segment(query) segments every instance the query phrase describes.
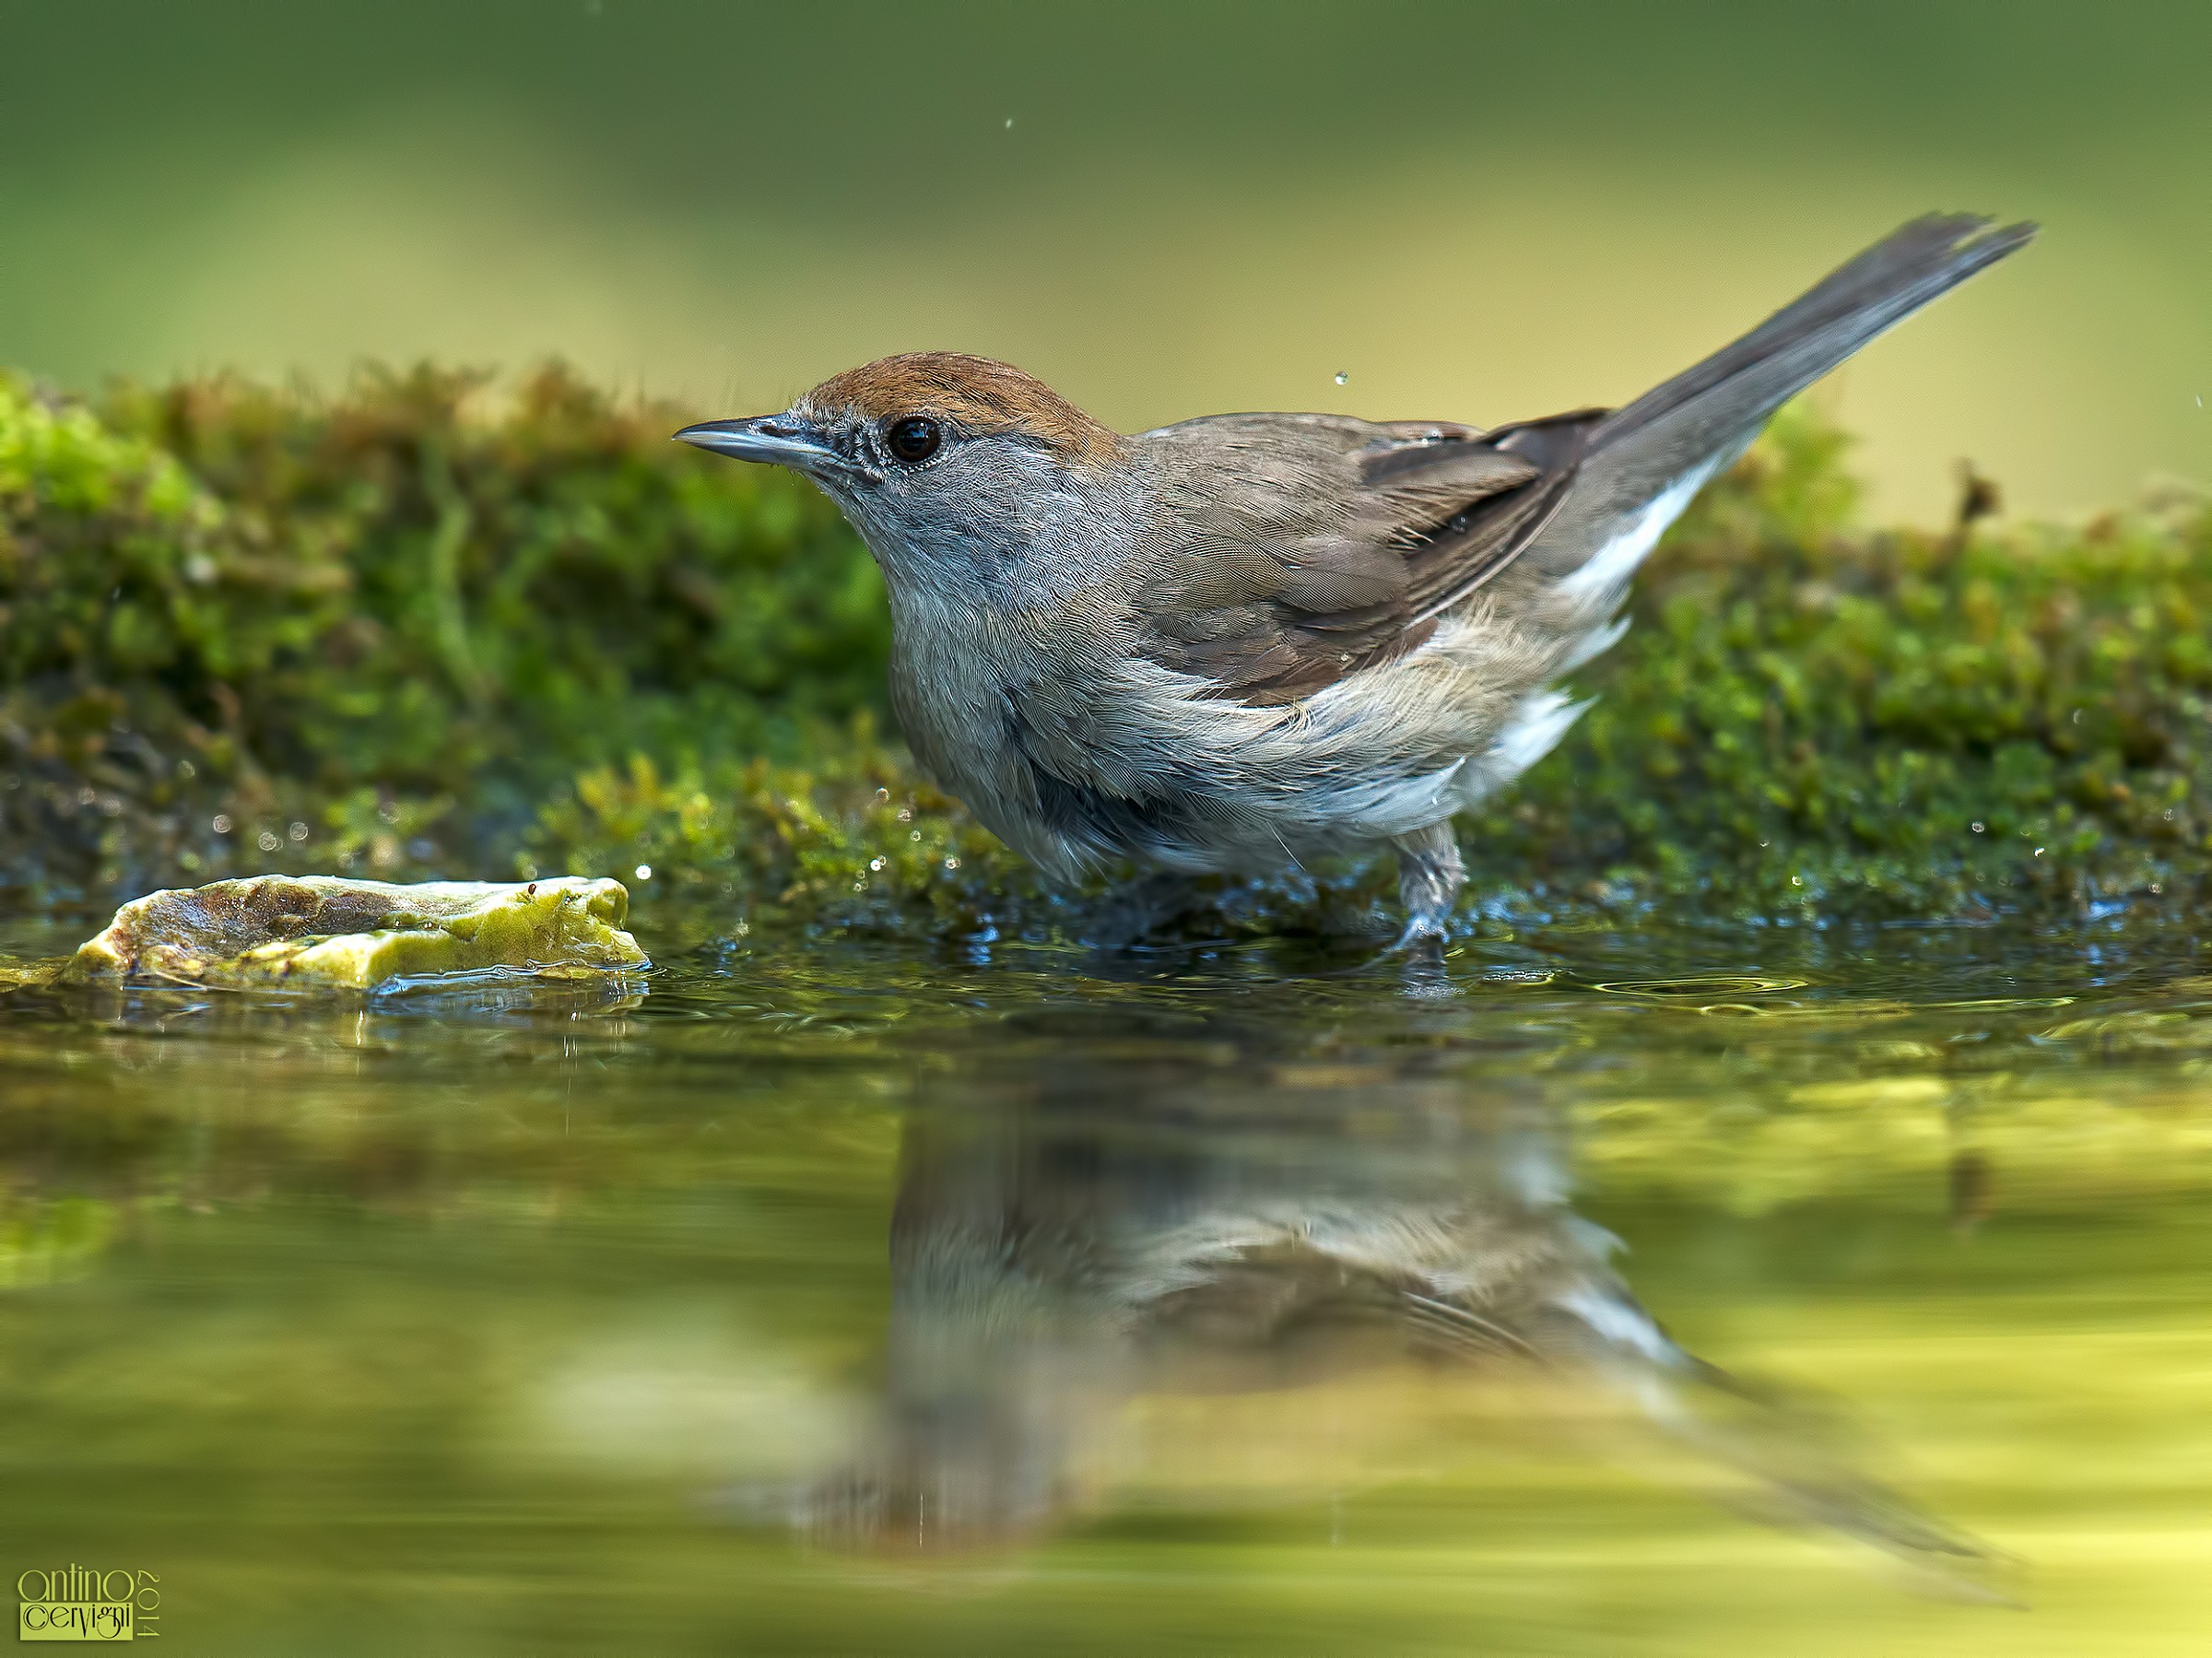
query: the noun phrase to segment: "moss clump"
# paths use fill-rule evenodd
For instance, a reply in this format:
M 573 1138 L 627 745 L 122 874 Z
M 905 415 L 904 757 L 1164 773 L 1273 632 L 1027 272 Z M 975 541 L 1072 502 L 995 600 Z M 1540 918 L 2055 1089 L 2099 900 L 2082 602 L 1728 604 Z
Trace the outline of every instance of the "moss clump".
M 1630 635 L 1584 677 L 1599 700 L 1558 757 L 1477 823 L 1470 841 L 1526 881 L 1586 882 L 1743 912 L 1947 912 L 2017 903 L 2077 902 L 2194 879 L 2206 865 L 2212 711 L 2212 513 L 2200 500 L 2065 531 L 2047 527 L 1865 534 L 1851 530 L 1839 434 L 1787 417 L 1677 527 L 1638 587 Z
M 684 411 L 621 406 L 552 370 L 494 405 L 480 380 L 425 370 L 369 376 L 329 403 L 227 381 L 122 391 L 86 406 L 0 378 L 0 865 L 17 900 L 49 900 L 264 870 L 618 875 L 765 923 L 952 932 L 1056 925 L 1064 905 L 877 735 L 888 627 L 874 567 L 825 500 L 784 474 L 723 464 L 665 441 Z M 1855 531 L 1840 437 L 1788 418 L 1677 527 L 1639 582 L 1630 637 L 1581 677 L 1598 702 L 1552 758 L 1465 829 L 1480 912 L 1495 924 L 1519 915 L 1650 905 L 1725 915 L 1945 914 L 2082 901 L 2196 881 L 2207 864 L 2212 518 L 2200 502 L 2062 529 L 1978 525 L 1952 535 Z M 1233 888 L 1231 916 L 1271 926 L 1310 923 L 1323 891 L 1303 876 Z M 1381 882 L 1347 870 L 1337 896 L 1362 901 Z
M 425 370 L 370 375 L 332 403 L 222 380 L 116 392 L 94 408 L 0 377 L 0 847 L 13 885 L 49 892 L 149 883 L 225 870 L 363 863 L 385 871 L 472 862 L 515 838 L 556 779 L 641 751 L 682 763 L 763 752 L 798 755 L 809 727 L 874 705 L 888 629 L 874 566 L 826 500 L 789 477 L 715 462 L 667 441 L 680 413 L 619 406 L 556 370 L 525 381 L 500 409 L 471 414 L 481 379 Z

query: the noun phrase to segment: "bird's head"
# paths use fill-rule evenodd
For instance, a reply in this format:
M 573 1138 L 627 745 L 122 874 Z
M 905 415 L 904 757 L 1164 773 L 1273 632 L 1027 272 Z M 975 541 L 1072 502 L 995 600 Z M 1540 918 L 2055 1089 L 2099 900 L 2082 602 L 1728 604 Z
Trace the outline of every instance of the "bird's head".
M 741 459 L 786 465 L 807 476 L 840 503 L 881 562 L 896 591 L 903 582 L 943 590 L 999 583 L 1067 542 L 1071 531 L 1119 491 L 1129 452 L 1127 441 L 1034 378 L 1008 365 L 965 354 L 932 352 L 890 357 L 837 375 L 808 392 L 781 414 L 694 424 L 674 435 L 682 441 Z

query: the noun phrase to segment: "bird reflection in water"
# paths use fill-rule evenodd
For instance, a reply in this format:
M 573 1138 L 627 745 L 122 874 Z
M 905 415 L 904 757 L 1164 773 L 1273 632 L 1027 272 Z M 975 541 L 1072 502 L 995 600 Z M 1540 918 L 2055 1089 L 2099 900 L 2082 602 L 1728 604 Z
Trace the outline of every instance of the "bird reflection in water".
M 806 1486 L 793 1518 L 818 1543 L 877 1552 L 938 1553 L 1015 1542 L 1091 1506 L 1096 1470 L 1114 1461 L 1117 1419 L 1142 1396 L 1251 1396 L 1411 1367 L 1454 1387 L 1503 1386 L 1511 1398 L 1595 1400 L 1718 1470 L 1764 1517 L 1854 1536 L 1978 1593 L 1983 1551 L 1849 1467 L 1820 1412 L 1732 1377 L 1679 1347 L 1613 1269 L 1618 1240 L 1572 1212 L 1559 1128 L 1533 1096 L 1487 1098 L 1465 1080 L 1308 1074 L 1247 1091 L 1112 1064 L 1007 1089 L 922 1102 L 909 1118 L 890 1241 L 892 1295 L 883 1400 L 869 1444 L 835 1472 Z M 1292 1434 L 1270 1454 L 1293 1484 L 1311 1446 Z

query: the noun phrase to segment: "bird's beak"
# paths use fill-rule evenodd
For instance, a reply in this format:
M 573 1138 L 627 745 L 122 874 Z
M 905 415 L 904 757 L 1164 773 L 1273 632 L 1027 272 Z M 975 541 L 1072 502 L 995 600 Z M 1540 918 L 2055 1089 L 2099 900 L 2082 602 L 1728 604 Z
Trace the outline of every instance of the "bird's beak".
M 755 417 L 710 421 L 691 425 L 673 434 L 675 440 L 742 460 L 781 464 L 808 473 L 852 470 L 850 462 L 826 442 L 820 429 L 804 417 L 788 412 Z

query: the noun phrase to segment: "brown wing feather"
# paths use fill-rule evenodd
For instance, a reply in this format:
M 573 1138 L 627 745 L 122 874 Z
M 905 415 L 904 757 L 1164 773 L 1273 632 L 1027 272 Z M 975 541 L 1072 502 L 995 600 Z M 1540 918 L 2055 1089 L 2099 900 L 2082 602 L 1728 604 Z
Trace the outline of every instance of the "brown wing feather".
M 1493 494 L 1445 520 L 1422 545 L 1408 551 L 1410 606 L 1415 619 L 1430 618 L 1460 603 L 1504 570 L 1553 519 L 1576 477 L 1590 436 L 1608 411 L 1588 408 L 1503 429 L 1493 437 L 1502 450 L 1535 467 L 1534 476 L 1512 489 Z
M 1141 439 L 1152 456 L 1173 537 L 1138 597 L 1140 647 L 1153 661 L 1211 681 L 1215 695 L 1253 704 L 1288 703 L 1415 649 L 1432 634 L 1436 617 L 1500 572 L 1549 521 L 1571 481 L 1594 413 L 1583 412 L 1489 433 L 1445 423 L 1371 423 L 1330 416 L 1240 416 L 1189 422 Z

